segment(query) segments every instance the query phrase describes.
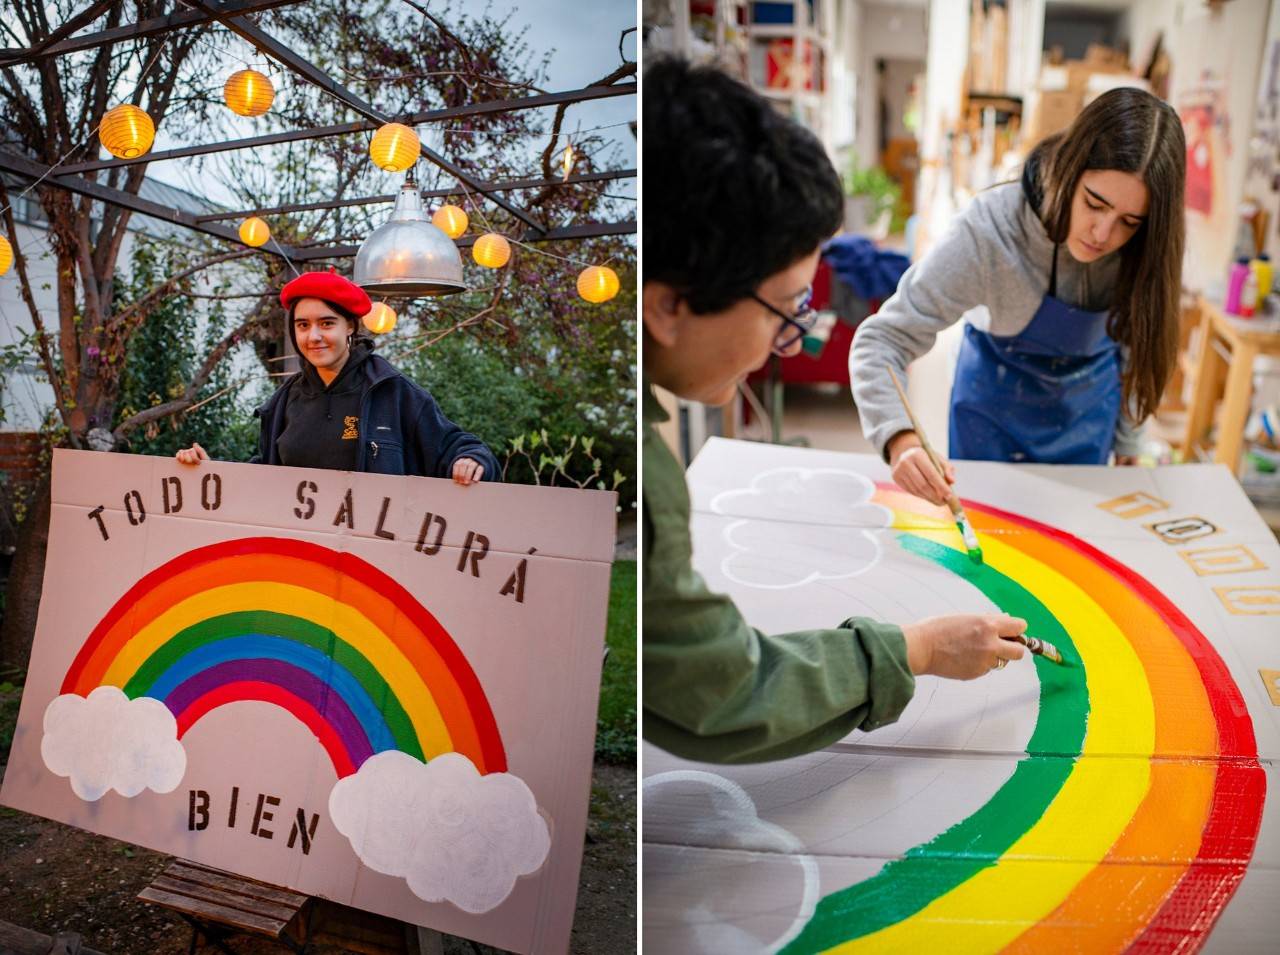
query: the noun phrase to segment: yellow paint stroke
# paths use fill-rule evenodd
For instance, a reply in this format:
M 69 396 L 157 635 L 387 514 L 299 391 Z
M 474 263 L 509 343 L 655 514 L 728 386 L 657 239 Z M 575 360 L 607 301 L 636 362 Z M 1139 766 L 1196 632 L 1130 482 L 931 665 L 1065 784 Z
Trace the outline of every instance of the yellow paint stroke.
M 1036 825 L 1010 847 L 1001 859 L 1061 860 L 1069 853 L 1071 862 L 1037 865 L 1035 880 L 998 861 L 907 919 L 829 950 L 841 953 L 864 949 L 904 952 L 928 952 L 937 947 L 940 924 L 946 923 L 947 951 L 994 951 L 1004 947 L 1059 906 L 1081 880 L 1092 871 L 1126 829 L 1147 792 L 1155 740 L 1154 707 L 1151 690 L 1141 663 L 1124 634 L 1087 592 L 1053 569 L 989 535 L 981 539 L 986 562 L 1033 593 L 1068 631 L 1085 665 L 1091 713 L 1080 758 L 1060 791 Z M 913 532 L 956 550 L 954 532 Z M 993 900 L 1002 917 L 999 921 L 973 922 L 974 912 L 991 911 Z M 1102 755 L 1124 754 L 1135 758 L 1089 758 Z
M 258 581 L 213 588 L 194 595 L 178 603 L 143 627 L 125 643 L 105 674 L 102 684 L 123 687 L 154 651 L 182 630 L 215 616 L 236 612 L 269 611 L 305 618 L 338 634 L 370 660 L 392 689 L 408 714 L 427 758 L 454 750 L 453 742 L 431 691 L 415 668 L 387 634 L 351 606 L 302 586 Z

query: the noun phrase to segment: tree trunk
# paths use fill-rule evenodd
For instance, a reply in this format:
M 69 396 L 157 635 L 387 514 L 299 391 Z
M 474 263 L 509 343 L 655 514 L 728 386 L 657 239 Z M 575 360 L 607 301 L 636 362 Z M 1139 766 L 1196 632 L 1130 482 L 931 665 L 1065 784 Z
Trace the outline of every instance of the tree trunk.
M 51 487 L 47 473 L 35 490 L 30 510 L 18 531 L 15 554 L 6 588 L 3 624 L 0 628 L 0 679 L 7 679 L 14 671 L 24 675 L 28 667 L 42 589 L 43 576 L 48 540 L 51 504 Z

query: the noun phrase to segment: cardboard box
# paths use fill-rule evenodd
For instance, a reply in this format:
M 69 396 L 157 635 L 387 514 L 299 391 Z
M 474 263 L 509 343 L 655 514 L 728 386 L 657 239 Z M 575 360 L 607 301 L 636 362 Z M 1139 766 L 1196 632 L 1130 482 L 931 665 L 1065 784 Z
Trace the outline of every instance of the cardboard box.
M 1081 91 L 1072 89 L 1066 90 L 1042 90 L 1038 92 L 1037 101 L 1031 122 L 1028 128 L 1028 143 L 1034 143 L 1069 126 L 1083 107 L 1083 96 Z

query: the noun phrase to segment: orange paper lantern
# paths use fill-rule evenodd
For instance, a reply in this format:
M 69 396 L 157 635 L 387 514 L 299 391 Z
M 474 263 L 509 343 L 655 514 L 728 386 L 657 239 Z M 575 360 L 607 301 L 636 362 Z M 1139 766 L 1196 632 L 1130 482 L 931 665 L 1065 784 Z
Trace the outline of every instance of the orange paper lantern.
M 472 250 L 473 259 L 481 266 L 495 269 L 503 267 L 509 261 L 511 253 L 510 245 L 503 235 L 496 233 L 487 233 L 476 240 Z
M 146 112 L 130 104 L 123 104 L 108 111 L 104 116 L 99 130 L 100 142 L 116 158 L 133 158 L 143 155 L 151 148 L 155 134 L 154 122 Z
M 255 216 L 247 219 L 240 225 L 239 232 L 240 238 L 245 244 L 255 248 L 263 245 L 270 239 L 270 231 L 265 221 Z
M 436 211 L 432 217 L 432 223 L 443 231 L 452 239 L 457 239 L 467 231 L 469 220 L 465 211 L 456 205 L 446 204 Z
M 580 296 L 589 302 L 596 303 L 603 303 L 616 296 L 620 288 L 619 280 L 615 272 L 611 268 L 603 266 L 592 266 L 583 270 L 579 275 L 577 281 L 577 289 Z
M 261 115 L 268 111 L 274 99 L 274 87 L 267 76 L 253 69 L 244 69 L 232 74 L 224 84 L 224 99 L 229 108 L 239 115 L 251 117 Z
M 365 315 L 362 320 L 366 328 L 373 334 L 384 334 L 393 330 L 397 322 L 397 313 L 384 303 L 379 302 L 374 305 L 370 312 Z
M 11 266 L 14 258 L 13 249 L 7 238 L 0 236 L 0 275 L 5 274 Z
M 399 172 L 409 169 L 416 161 L 420 153 L 420 143 L 417 135 L 410 127 L 397 123 L 388 123 L 379 128 L 374 134 L 370 143 L 370 154 L 374 163 L 383 169 L 392 172 Z

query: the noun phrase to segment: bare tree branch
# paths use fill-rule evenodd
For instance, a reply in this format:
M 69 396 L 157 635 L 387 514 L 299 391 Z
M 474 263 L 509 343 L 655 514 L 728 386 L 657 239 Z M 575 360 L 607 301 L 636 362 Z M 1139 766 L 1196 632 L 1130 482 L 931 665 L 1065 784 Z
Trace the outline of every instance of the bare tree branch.
M 135 325 L 144 318 L 147 310 L 163 296 L 171 291 L 176 284 L 201 271 L 221 263 L 258 254 L 256 249 L 243 249 L 219 254 L 198 261 L 185 269 L 170 276 L 163 282 L 150 290 L 121 312 L 110 319 L 106 329 L 113 334 L 123 334 L 129 330 L 123 326 L 131 324 Z
M 194 406 L 196 397 L 207 382 L 218 365 L 235 345 L 239 344 L 255 326 L 261 322 L 269 311 L 274 297 L 273 293 L 263 293 L 249 317 L 221 340 L 211 351 L 178 398 L 141 411 L 120 422 L 112 433 L 117 442 L 125 441 L 129 433 L 140 427 L 185 411 Z
M 0 180 L 0 201 L 3 205 L 5 222 L 8 233 L 12 240 L 15 266 L 19 274 L 21 296 L 26 303 L 33 322 L 38 352 L 42 367 L 54 390 L 56 402 L 61 413 L 65 406 L 65 398 L 50 346 L 49 337 L 42 317 L 35 303 L 26 266 L 26 260 L 18 240 L 18 234 L 7 191 L 2 180 Z

